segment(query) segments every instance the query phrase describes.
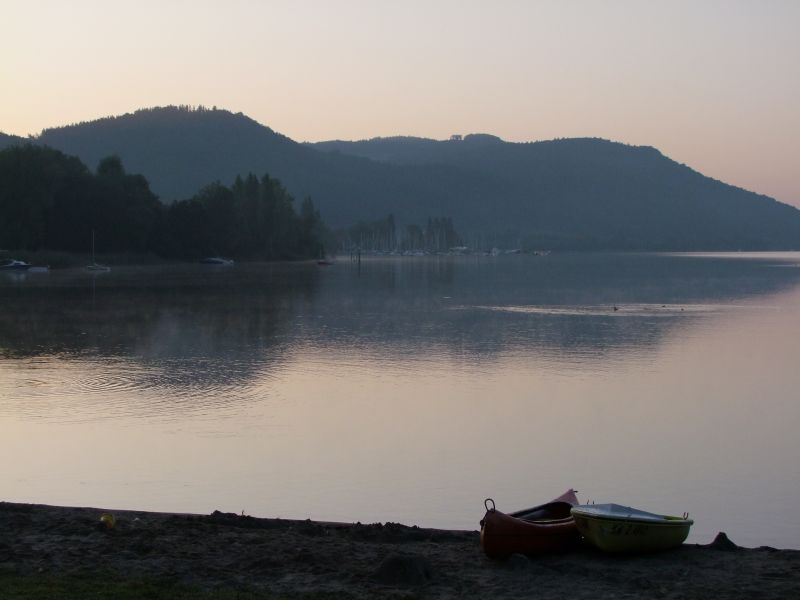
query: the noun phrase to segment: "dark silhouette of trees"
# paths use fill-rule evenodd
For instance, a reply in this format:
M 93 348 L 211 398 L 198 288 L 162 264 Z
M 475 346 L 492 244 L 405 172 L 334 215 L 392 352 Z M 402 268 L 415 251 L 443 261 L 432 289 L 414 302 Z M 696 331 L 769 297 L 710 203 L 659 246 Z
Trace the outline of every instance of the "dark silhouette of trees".
M 165 209 L 166 213 L 160 239 L 158 253 L 164 256 L 185 259 L 195 259 L 202 256 L 216 254 L 213 241 L 210 234 L 211 230 L 208 214 L 202 203 L 196 200 L 187 200 L 174 203 Z
M 425 249 L 429 251 L 440 252 L 446 251 L 455 246 L 460 246 L 462 242 L 460 237 L 454 227 L 452 219 L 448 217 L 428 219 L 427 226 L 424 233 L 425 245 Z
M 299 250 L 303 255 L 322 256 L 324 253 L 324 242 L 327 232 L 320 215 L 319 210 L 315 207 L 311 198 L 307 196 L 303 201 L 301 205 L 300 217 Z
M 462 238 L 455 230 L 452 218 L 448 217 L 428 218 L 425 228 L 415 224 L 407 224 L 398 236 L 394 216 L 390 214 L 387 218 L 369 222 L 361 222 L 346 230 L 339 232 L 339 245 L 346 250 L 360 249 L 364 251 L 379 252 L 417 251 L 432 252 L 445 252 L 462 244 Z
M 46 245 L 52 228 L 51 216 L 59 203 L 71 199 L 78 205 L 85 200 L 90 180 L 90 173 L 79 160 L 45 148 L 27 145 L 12 147 L 0 153 L 0 247 L 37 249 Z
M 142 175 L 129 175 L 125 171 L 118 156 L 111 156 L 100 161 L 94 183 L 96 191 L 93 214 L 87 215 L 82 228 L 84 234 L 82 247 L 86 247 L 89 230 L 93 229 L 103 234 L 103 250 L 117 252 L 146 252 L 154 248 L 159 222 L 163 214 L 163 208 L 156 195 L 151 192 L 148 182 Z
M 104 252 L 155 253 L 165 257 L 194 259 L 213 254 L 245 258 L 271 259 L 313 257 L 320 254 L 326 229 L 310 197 L 303 200 L 299 216 L 294 210 L 293 199 L 279 181 L 266 175 L 259 179 L 253 174 L 237 177 L 231 189 L 217 182 L 206 186 L 191 198 L 165 206 L 158 199 L 143 176 L 126 173 L 119 156 L 102 158 L 94 175 L 79 160 L 49 148 L 27 144 L 0 151 L 0 248 L 30 250 L 46 249 L 82 252 L 89 250 L 92 230 L 97 232 L 99 248 Z
M 210 255 L 220 255 L 266 259 L 286 259 L 318 256 L 321 252 L 326 229 L 311 199 L 307 198 L 303 201 L 299 216 L 295 211 L 292 197 L 278 180 L 265 175 L 260 180 L 251 172 L 244 178 L 237 176 L 231 189 L 217 182 L 207 186 L 190 199 L 173 203 L 167 210 L 164 238 L 171 245 L 163 250 L 163 254 L 189 258 Z
M 346 248 L 359 248 L 363 250 L 387 252 L 397 250 L 397 237 L 394 217 L 391 213 L 388 217 L 369 222 L 362 221 L 340 233 L 340 244 Z

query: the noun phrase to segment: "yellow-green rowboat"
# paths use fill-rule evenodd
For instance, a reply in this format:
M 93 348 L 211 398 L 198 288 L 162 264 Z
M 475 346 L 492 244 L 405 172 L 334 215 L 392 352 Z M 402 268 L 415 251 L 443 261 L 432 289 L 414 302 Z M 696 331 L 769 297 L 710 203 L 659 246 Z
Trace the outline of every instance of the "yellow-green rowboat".
M 685 540 L 693 523 L 686 513 L 683 517 L 660 515 L 617 504 L 593 504 L 575 506 L 571 510 L 576 526 L 585 539 L 603 551 L 624 553 L 650 552 L 679 547 Z

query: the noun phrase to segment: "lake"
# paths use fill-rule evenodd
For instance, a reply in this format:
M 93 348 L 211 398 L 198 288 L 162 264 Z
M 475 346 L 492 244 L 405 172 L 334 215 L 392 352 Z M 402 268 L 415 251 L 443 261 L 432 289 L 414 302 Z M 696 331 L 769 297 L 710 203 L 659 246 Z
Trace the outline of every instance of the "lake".
M 582 501 L 615 502 L 696 519 L 689 541 L 708 544 L 719 530 L 741 545 L 800 548 L 800 520 L 795 515 L 800 455 L 800 253 L 728 254 L 596 254 L 478 257 L 385 257 L 320 267 L 315 264 L 239 264 L 231 268 L 196 265 L 121 267 L 96 275 L 79 270 L 0 275 L 0 500 L 198 513 L 220 510 L 266 517 L 372 522 L 389 521 L 445 528 L 478 529 L 484 498 L 492 497 L 500 510 L 510 511 L 542 503 L 574 486 Z

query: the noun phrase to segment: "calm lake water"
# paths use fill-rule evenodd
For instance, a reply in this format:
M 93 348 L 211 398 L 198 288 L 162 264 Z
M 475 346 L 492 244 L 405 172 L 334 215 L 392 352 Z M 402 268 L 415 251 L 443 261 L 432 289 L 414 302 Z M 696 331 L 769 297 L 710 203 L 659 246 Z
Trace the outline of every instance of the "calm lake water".
M 706 544 L 721 530 L 739 544 L 800 548 L 800 520 L 795 516 L 800 487 L 800 253 L 708 255 L 603 254 L 367 259 L 359 267 L 343 259 L 333 266 L 245 264 L 226 269 L 194 265 L 116 269 L 94 276 L 79 270 L 0 277 L 0 500 L 202 513 L 217 509 L 261 516 L 366 522 L 392 521 L 436 527 L 477 529 L 486 496 L 494 498 L 500 510 L 513 510 L 543 502 L 574 486 L 584 501 L 625 503 L 656 512 L 689 513 L 696 521 L 689 540 Z

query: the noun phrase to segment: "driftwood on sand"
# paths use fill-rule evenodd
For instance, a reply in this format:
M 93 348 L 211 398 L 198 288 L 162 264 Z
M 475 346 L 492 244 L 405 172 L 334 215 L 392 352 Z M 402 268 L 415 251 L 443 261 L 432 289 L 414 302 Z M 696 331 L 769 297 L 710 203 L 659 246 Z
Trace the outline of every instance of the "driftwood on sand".
M 18 575 L 82 576 L 113 573 L 122 578 L 165 578 L 199 588 L 264 591 L 277 594 L 300 594 L 318 592 L 357 598 L 397 596 L 468 598 L 800 598 L 800 551 L 766 548 L 742 549 L 722 535 L 708 545 L 686 545 L 673 551 L 645 556 L 607 556 L 588 548 L 567 554 L 530 559 L 517 554 L 504 561 L 489 560 L 481 550 L 477 531 L 449 531 L 417 528 L 396 524 L 342 524 L 257 518 L 232 514 L 188 515 L 0 503 L 0 571 Z M 114 515 L 113 524 L 99 519 L 105 512 Z

